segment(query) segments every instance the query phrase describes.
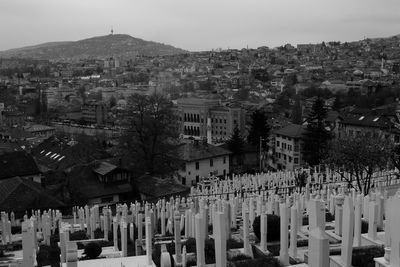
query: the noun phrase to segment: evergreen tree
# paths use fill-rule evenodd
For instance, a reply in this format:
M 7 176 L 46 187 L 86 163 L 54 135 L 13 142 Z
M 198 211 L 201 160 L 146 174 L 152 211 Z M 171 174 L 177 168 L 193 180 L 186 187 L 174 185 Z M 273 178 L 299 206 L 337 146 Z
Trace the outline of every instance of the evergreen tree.
M 297 95 L 296 101 L 295 99 L 294 108 L 293 106 L 291 117 L 292 123 L 297 124 L 302 124 L 302 108 L 299 95 L 298 97 Z
M 248 137 L 248 141 L 250 144 L 258 146 L 260 141 L 260 137 L 264 140 L 263 145 L 264 148 L 266 146 L 268 137 L 269 137 L 270 127 L 268 123 L 268 119 L 265 113 L 266 112 L 260 111 L 262 110 L 257 110 L 253 112 L 251 116 L 250 129 Z
M 342 105 L 341 100 L 339 95 L 336 95 L 335 98 L 332 108 L 334 110 L 339 111 L 341 109 Z
M 232 153 L 233 157 L 236 159 L 236 163 L 240 165 L 243 163 L 242 156 L 243 156 L 244 148 L 245 143 L 240 133 L 240 131 L 236 124 L 232 135 L 230 138 L 227 143 L 228 147 L 228 148 Z
M 308 117 L 307 122 L 308 120 L 307 130 L 304 136 L 304 143 L 303 148 L 304 158 L 307 163 L 312 166 L 320 164 L 327 154 L 331 135 L 330 131 L 326 129 L 325 120 L 327 116 L 327 111 L 324 106 L 324 101 L 322 98 L 318 97 L 314 103 L 311 112 Z

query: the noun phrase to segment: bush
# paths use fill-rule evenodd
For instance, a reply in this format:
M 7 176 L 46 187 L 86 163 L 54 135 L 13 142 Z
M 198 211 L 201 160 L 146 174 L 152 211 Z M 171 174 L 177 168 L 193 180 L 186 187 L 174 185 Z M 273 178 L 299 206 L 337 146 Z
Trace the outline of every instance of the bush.
M 238 241 L 235 239 L 230 238 L 230 239 L 227 240 L 227 249 L 230 249 L 243 248 L 244 245 L 243 242 Z
M 70 241 L 84 240 L 88 239 L 88 238 L 85 231 L 81 230 L 75 232 L 70 234 Z
M 184 245 L 186 245 L 186 249 L 187 253 L 196 253 L 196 242 L 195 238 L 188 238 L 185 243 Z
M 373 259 L 379 257 L 383 257 L 384 255 L 384 251 L 383 247 L 375 246 L 370 247 L 358 248 L 353 249 L 352 260 L 352 266 L 355 267 L 374 267 L 375 263 Z
M 230 261 L 242 261 L 252 259 L 250 256 L 243 254 L 239 254 L 234 256 L 233 256 Z
M 98 243 L 92 242 L 88 244 L 87 244 L 84 249 L 84 254 L 90 259 L 94 259 L 98 257 L 101 254 L 102 250 L 101 246 Z
M 368 232 L 368 222 L 364 220 L 361 220 L 361 234 L 369 233 Z
M 270 241 L 279 241 L 280 239 L 280 217 L 276 215 L 268 214 L 267 217 L 267 240 Z M 259 240 L 261 239 L 260 226 L 260 216 L 257 216 L 254 221 L 253 224 L 253 229 L 254 233 L 258 239 Z
M 326 222 L 330 222 L 334 221 L 335 217 L 334 219 L 334 215 L 333 215 L 329 212 L 327 211 L 325 214 L 325 220 Z M 309 225 L 309 218 L 308 216 L 304 216 L 303 218 L 302 225 Z
M 11 232 L 13 235 L 16 234 L 20 234 L 22 231 L 21 226 L 12 226 L 11 228 Z
M 279 263 L 278 259 L 275 258 L 271 256 L 267 256 L 259 258 L 256 259 L 239 261 L 231 262 L 228 263 L 228 267 L 249 267 L 247 266 L 256 267 L 281 267 L 280 263 Z
M 38 266 L 60 266 L 60 252 L 61 254 L 60 248 L 56 245 L 58 244 L 52 244 L 51 246 L 43 245 L 41 245 L 39 250 L 36 256 L 36 258 Z
M 186 263 L 186 266 L 189 267 L 193 266 L 197 266 L 197 262 L 195 258 L 193 258 L 189 259 Z
M 205 258 L 206 264 L 211 264 L 215 263 L 215 247 L 214 240 L 212 239 L 206 239 L 205 244 Z
M 331 214 L 328 210 L 325 215 L 325 221 L 327 222 L 331 222 L 335 220 L 335 218 L 333 214 Z
M 374 267 L 375 263 L 373 259 L 377 257 L 383 257 L 384 255 L 384 250 L 383 246 L 368 246 L 364 247 L 359 247 L 353 248 L 352 255 L 352 266 L 355 267 Z M 330 255 L 340 255 L 340 249 L 331 252 Z

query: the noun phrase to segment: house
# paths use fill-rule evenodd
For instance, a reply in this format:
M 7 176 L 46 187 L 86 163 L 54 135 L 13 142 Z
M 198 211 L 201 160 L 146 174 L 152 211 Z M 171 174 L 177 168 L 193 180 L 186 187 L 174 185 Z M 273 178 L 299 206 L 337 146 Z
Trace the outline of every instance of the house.
M 181 167 L 178 172 L 178 180 L 183 185 L 189 186 L 194 185 L 199 182 L 201 178 L 212 176 L 224 176 L 229 173 L 229 157 L 231 153 L 229 150 L 209 144 L 204 140 L 201 141 L 197 140 L 193 140 L 193 142 L 183 143 L 177 149 L 177 155 L 178 159 L 181 163 Z
M 302 125 L 294 124 L 290 124 L 274 132 L 275 138 L 275 142 L 273 152 L 273 156 L 269 163 L 270 167 L 274 169 L 281 170 L 294 170 L 299 167 L 303 164 L 303 157 L 301 149 L 302 145 L 303 136 L 306 130 L 306 126 Z
M 39 169 L 34 159 L 31 155 L 24 151 L 14 151 L 16 152 L 6 153 L 0 156 L 0 180 L 19 177 L 25 179 L 33 181 L 37 183 L 41 184 L 42 180 L 42 174 Z
M 35 209 L 39 209 L 60 208 L 65 206 L 65 204 L 53 196 L 48 192 L 43 189 L 38 183 L 34 182 L 29 179 L 25 179 L 20 177 L 13 177 L 15 178 L 0 179 L 0 210 L 8 212 L 12 211 L 16 213 L 16 216 L 21 217 L 24 215 L 27 210 Z
M 236 173 L 240 172 L 239 173 L 247 171 L 254 170 L 259 168 L 260 150 L 259 146 L 255 146 L 251 144 L 245 143 L 243 146 L 243 152 L 240 156 L 231 154 L 230 159 L 230 171 Z M 229 150 L 228 145 L 227 143 L 224 144 L 219 147 Z
M 93 170 L 97 176 L 97 177 L 101 183 L 105 184 L 120 183 L 130 183 L 131 181 L 131 174 L 128 170 L 115 165 L 104 161 L 105 162 L 100 162 Z
M 339 122 L 339 132 L 340 136 L 353 136 L 364 135 L 376 138 L 381 137 L 386 139 L 390 139 L 396 143 L 396 144 L 400 143 L 400 132 L 399 121 L 396 115 L 390 116 L 382 114 L 373 114 L 370 112 L 365 112 L 360 114 L 350 113 L 344 116 L 343 120 Z
M 55 170 L 61 170 L 63 171 L 74 166 L 89 163 L 93 161 L 110 157 L 104 150 L 102 146 L 99 143 L 84 139 L 75 140 L 71 139 L 63 139 L 52 136 L 41 143 L 32 149 L 32 153 L 42 171 Z
M 131 184 L 131 173 L 125 169 L 103 161 L 90 164 L 77 166 L 73 167 L 67 175 L 67 179 L 68 189 L 71 194 L 71 198 L 79 204 L 86 203 L 90 205 L 99 204 L 107 204 L 121 202 L 131 200 L 135 198 Z

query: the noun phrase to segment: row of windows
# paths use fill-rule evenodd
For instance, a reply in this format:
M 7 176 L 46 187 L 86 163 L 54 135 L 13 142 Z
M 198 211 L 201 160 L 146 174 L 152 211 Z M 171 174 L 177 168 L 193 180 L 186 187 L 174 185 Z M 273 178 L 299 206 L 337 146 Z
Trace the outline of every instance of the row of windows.
M 276 147 L 279 148 L 281 147 L 283 149 L 287 149 L 288 151 L 292 151 L 294 149 L 295 152 L 298 152 L 299 150 L 299 144 L 297 143 L 294 144 L 294 148 L 293 149 L 293 145 L 287 144 L 283 142 L 281 144 L 280 141 L 276 141 Z
M 286 160 L 290 163 L 291 163 L 293 159 L 294 164 L 298 164 L 299 163 L 299 159 L 296 157 L 292 158 L 291 156 L 287 156 L 287 155 L 282 153 L 276 152 L 275 156 L 280 159 L 283 159 L 285 162 Z
M 198 170 L 199 170 L 200 162 L 196 162 L 195 165 L 195 169 Z M 214 161 L 213 159 L 210 159 L 209 162 L 210 167 L 211 167 L 215 166 L 213 165 Z M 226 157 L 223 157 L 223 164 L 227 163 L 226 162 Z
M 198 114 L 184 113 L 184 121 L 187 122 L 195 122 L 199 123 L 202 122 L 203 124 L 204 120 L 204 119 L 199 117 L 201 116 Z
M 187 135 L 196 136 L 200 136 L 200 128 L 198 127 L 188 126 L 184 126 L 184 134 Z
M 217 134 L 221 135 L 225 135 L 226 137 L 227 133 L 224 131 L 225 132 L 221 131 L 217 132 L 219 131 L 212 131 L 212 135 L 213 134 L 219 135 Z
M 214 123 L 219 123 L 217 122 L 221 123 L 225 123 L 226 125 L 227 121 L 226 118 L 222 119 L 219 119 L 219 120 L 216 118 L 211 118 L 211 122 Z

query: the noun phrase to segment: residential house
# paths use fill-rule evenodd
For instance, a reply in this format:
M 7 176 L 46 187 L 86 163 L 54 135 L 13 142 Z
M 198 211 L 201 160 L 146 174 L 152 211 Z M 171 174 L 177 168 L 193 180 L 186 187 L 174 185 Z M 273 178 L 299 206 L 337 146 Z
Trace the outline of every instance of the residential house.
M 132 176 L 128 170 L 110 163 L 104 161 L 90 164 L 77 166 L 71 169 L 71 170 L 67 175 L 67 179 L 68 189 L 71 195 L 72 200 L 81 203 L 87 203 L 91 205 L 98 204 L 110 204 L 120 202 L 133 200 L 135 197 L 131 183 Z
M 306 126 L 304 125 L 290 124 L 286 126 L 273 132 L 275 137 L 275 141 L 272 158 L 270 159 L 269 164 L 271 168 L 279 170 L 294 170 L 297 168 L 302 166 L 303 164 L 302 146 L 303 136 L 306 130 Z
M 229 159 L 231 152 L 226 149 L 209 144 L 205 140 L 201 141 L 195 140 L 193 142 L 185 143 L 179 146 L 177 150 L 178 159 L 181 163 L 181 168 L 179 169 L 178 180 L 183 185 L 189 186 L 194 185 L 199 182 L 202 178 L 212 176 L 224 176 L 228 174 L 230 170 Z
M 42 174 L 39 169 L 34 159 L 31 155 L 24 151 L 14 151 L 16 152 L 6 153 L 0 156 L 0 180 L 14 178 L 18 177 L 36 182 L 36 183 L 41 184 L 42 182 Z
M 27 210 L 46 209 L 52 208 L 57 209 L 61 208 L 66 205 L 44 189 L 41 185 L 29 179 L 18 177 L 12 177 L 14 178 L 0 179 L 0 210 L 4 211 L 9 212 L 13 211 L 17 217 L 22 217 Z

